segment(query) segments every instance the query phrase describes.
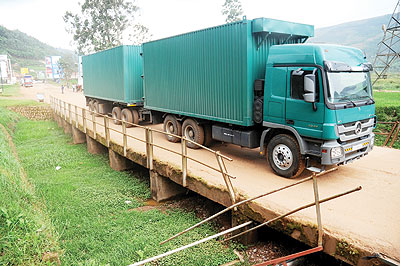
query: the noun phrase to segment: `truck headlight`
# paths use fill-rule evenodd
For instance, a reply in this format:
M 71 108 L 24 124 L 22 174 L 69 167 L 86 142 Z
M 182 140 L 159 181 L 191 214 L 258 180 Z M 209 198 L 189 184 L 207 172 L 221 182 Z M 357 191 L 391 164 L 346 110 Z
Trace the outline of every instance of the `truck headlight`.
M 342 147 L 335 147 L 331 149 L 331 158 L 334 159 L 339 158 L 343 156 L 343 151 Z

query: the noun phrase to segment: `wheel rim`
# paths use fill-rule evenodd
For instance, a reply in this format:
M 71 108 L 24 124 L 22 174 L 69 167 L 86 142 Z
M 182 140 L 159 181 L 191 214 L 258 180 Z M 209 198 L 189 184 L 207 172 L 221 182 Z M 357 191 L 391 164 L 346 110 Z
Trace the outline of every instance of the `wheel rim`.
M 184 134 L 186 138 L 190 139 L 190 140 L 194 141 L 195 133 L 193 127 L 191 125 L 187 125 L 185 128 L 185 134 Z
M 273 150 L 273 159 L 274 163 L 278 168 L 282 170 L 286 170 L 290 168 L 292 166 L 293 162 L 293 155 L 291 150 L 287 146 L 283 144 L 278 144 L 280 145 L 275 146 Z
M 173 121 L 167 121 L 166 128 L 167 133 L 175 134 L 174 126 L 172 122 Z

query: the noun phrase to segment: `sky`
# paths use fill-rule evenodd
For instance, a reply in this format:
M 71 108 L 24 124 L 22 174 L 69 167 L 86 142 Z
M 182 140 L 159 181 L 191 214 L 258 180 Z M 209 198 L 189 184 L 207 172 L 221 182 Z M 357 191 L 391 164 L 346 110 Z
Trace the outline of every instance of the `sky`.
M 241 0 L 245 16 L 249 19 L 264 17 L 314 25 L 316 28 L 320 28 L 357 20 L 379 16 L 392 13 L 398 0 L 262 0 Z M 17 29 L 46 43 L 55 47 L 74 50 L 74 46 L 71 44 L 72 36 L 65 31 L 65 24 L 62 17 L 66 11 L 79 12 L 78 0 L 0 0 L 0 24 L 11 30 Z M 221 7 L 225 0 L 136 0 L 136 4 L 141 8 L 139 21 L 150 29 L 153 39 L 157 39 L 208 27 L 224 24 L 224 18 L 221 12 Z

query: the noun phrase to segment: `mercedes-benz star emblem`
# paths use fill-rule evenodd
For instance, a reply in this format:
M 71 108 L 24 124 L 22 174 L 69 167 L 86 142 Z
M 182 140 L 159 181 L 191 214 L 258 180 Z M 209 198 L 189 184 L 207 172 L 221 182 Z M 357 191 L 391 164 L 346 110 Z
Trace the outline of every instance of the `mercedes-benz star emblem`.
M 355 134 L 358 135 L 361 133 L 362 129 L 362 127 L 361 122 L 358 121 L 355 125 Z

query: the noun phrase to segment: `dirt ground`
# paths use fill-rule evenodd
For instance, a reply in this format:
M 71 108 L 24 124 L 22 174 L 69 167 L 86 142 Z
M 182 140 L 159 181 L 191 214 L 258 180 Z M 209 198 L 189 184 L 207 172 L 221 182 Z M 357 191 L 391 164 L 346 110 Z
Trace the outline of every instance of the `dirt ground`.
M 337 200 L 322 205 L 322 220 L 325 230 L 348 242 L 362 247 L 373 252 L 381 252 L 400 260 L 400 151 L 388 148 L 376 147 L 369 155 L 351 164 L 340 167 L 338 171 L 324 176 L 319 179 L 320 198 L 322 198 L 348 190 L 358 186 L 364 187 L 361 191 Z M 237 177 L 233 182 L 238 191 L 244 195 L 255 196 L 265 192 L 294 182 L 274 175 L 267 165 L 265 158 L 261 157 L 257 151 L 219 143 L 215 143 L 212 148 L 232 158 L 233 162 L 227 164 L 229 173 Z M 310 182 L 298 186 L 293 189 L 256 201 L 262 205 L 274 209 L 280 214 L 314 200 Z M 47 84 L 35 84 L 33 88 L 23 88 L 21 97 L 35 99 L 37 91 L 43 93 L 48 102 L 49 94 L 82 107 L 86 106 L 84 96 L 80 93 L 74 93 L 68 89 L 61 95 L 61 89 L 56 86 Z M 214 185 L 223 185 L 221 176 L 197 168 L 195 164 L 189 164 L 191 170 L 198 175 L 207 174 L 209 182 Z M 294 215 L 294 219 L 303 223 L 310 223 L 315 224 L 315 212 L 313 208 Z M 215 157 L 203 150 L 190 150 L 188 154 L 201 159 L 211 164 L 215 164 Z M 179 158 L 173 158 L 168 154 L 154 150 L 159 159 L 170 161 L 174 164 L 180 165 Z M 157 142 L 171 148 L 179 149 L 179 144 L 169 143 L 161 136 L 154 136 Z M 137 129 L 129 129 L 130 134 L 135 134 Z M 306 171 L 300 178 L 309 175 Z M 159 129 L 160 125 L 150 126 Z M 141 136 L 142 132 L 137 133 Z

